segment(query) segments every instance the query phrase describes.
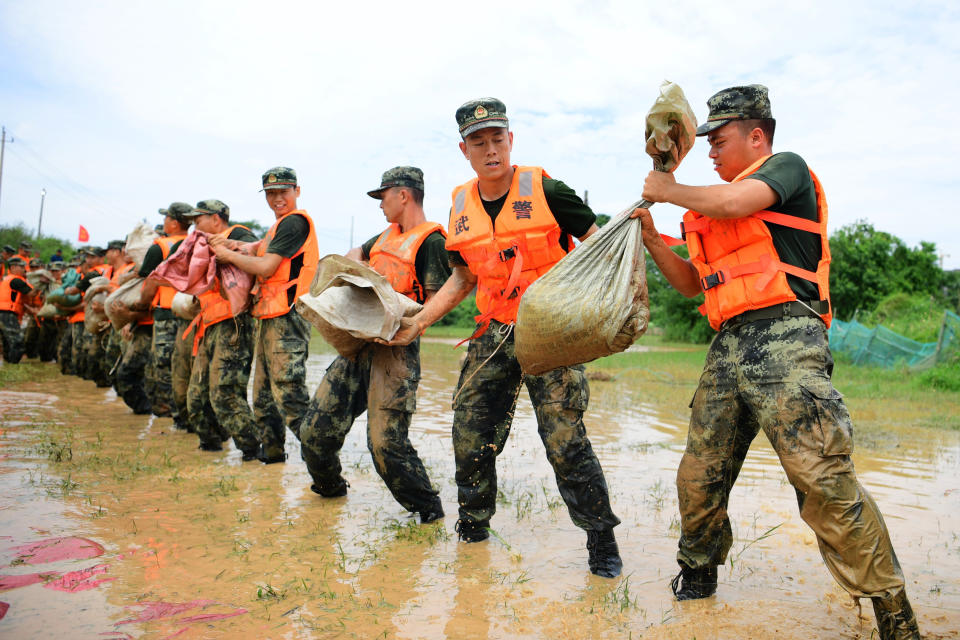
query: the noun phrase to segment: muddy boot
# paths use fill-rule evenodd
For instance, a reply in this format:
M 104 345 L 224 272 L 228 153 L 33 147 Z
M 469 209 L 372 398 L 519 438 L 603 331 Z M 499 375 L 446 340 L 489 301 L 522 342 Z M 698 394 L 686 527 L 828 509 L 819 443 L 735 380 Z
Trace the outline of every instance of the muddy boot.
M 263 464 L 272 464 L 285 462 L 287 458 L 287 454 L 282 449 L 272 450 L 267 450 L 262 444 L 259 449 L 258 458 Z
M 681 571 L 671 582 L 671 588 L 677 600 L 689 600 L 709 597 L 716 592 L 718 573 L 716 566 L 693 569 L 681 564 Z
M 445 515 L 440 501 L 438 498 L 432 505 L 420 511 L 419 514 L 421 524 L 427 524 L 442 519 Z
M 201 442 L 197 448 L 204 451 L 213 452 L 222 451 L 223 449 L 221 443 L 217 442 Z
M 349 485 L 343 478 L 338 476 L 336 480 L 330 482 L 316 483 L 312 484 L 310 488 L 315 493 L 325 498 L 333 498 L 346 496 Z
M 460 519 L 454 526 L 460 540 L 469 543 L 481 542 L 489 537 L 489 521 L 476 521 Z
M 906 595 L 905 590 L 901 590 L 898 594 L 885 598 L 872 598 L 880 640 L 920 640 L 920 636 L 917 621 Z
M 606 578 L 613 578 L 620 575 L 622 568 L 622 562 L 614 534 L 612 529 L 604 531 L 587 531 L 587 541 L 586 546 L 589 554 L 588 563 L 591 573 Z

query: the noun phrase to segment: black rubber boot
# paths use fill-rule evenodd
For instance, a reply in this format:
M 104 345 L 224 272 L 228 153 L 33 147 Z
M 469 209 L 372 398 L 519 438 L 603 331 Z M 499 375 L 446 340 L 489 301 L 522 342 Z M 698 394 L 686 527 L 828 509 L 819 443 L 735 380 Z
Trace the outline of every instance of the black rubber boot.
M 223 449 L 222 445 L 217 442 L 209 442 L 205 443 L 201 442 L 198 448 L 201 450 L 211 452 L 222 451 Z
M 887 598 L 872 598 L 880 640 L 920 640 L 920 635 L 916 618 L 904 590 L 902 590 L 897 594 Z
M 333 498 L 346 496 L 349 485 L 342 477 L 338 477 L 335 481 L 328 483 L 313 483 L 310 488 L 313 492 L 326 498 Z
M 441 519 L 445 516 L 440 500 L 438 499 L 431 506 L 419 512 L 420 522 L 422 524 L 427 524 Z
M 716 566 L 693 569 L 681 564 L 681 571 L 671 582 L 671 588 L 677 600 L 688 600 L 706 598 L 716 593 L 718 573 Z
M 287 458 L 287 454 L 281 450 L 277 452 L 272 452 L 268 455 L 262 444 L 259 450 L 258 459 L 264 464 L 280 463 L 285 462 Z
M 622 562 L 614 534 L 612 529 L 604 531 L 587 531 L 587 537 L 588 563 L 591 573 L 606 578 L 614 578 L 621 574 Z
M 460 519 L 454 526 L 460 540 L 467 543 L 481 542 L 489 537 L 489 521 L 471 521 Z

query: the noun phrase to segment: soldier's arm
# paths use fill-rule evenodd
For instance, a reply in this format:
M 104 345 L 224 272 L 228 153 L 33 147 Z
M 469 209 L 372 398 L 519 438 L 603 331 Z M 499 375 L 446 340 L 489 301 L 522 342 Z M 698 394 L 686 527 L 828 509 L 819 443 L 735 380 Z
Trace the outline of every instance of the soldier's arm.
M 675 289 L 688 298 L 696 296 L 702 291 L 698 272 L 691 262 L 674 253 L 661 237 L 655 226 L 648 208 L 637 208 L 630 217 L 640 218 L 644 245 L 667 280 Z
M 232 264 L 246 273 L 263 278 L 267 278 L 272 275 L 283 261 L 283 257 L 278 254 L 266 253 L 262 256 L 249 255 L 228 249 L 223 245 L 211 245 L 219 261 Z
M 349 259 L 362 263 L 368 262 L 364 259 L 362 247 L 354 247 L 347 252 L 344 256 Z
M 428 294 L 422 310 L 414 316 L 402 319 L 400 328 L 391 342 L 376 340 L 382 344 L 388 344 L 392 346 L 409 344 L 423 333 L 426 329 L 453 309 L 476 287 L 477 277 L 465 266 L 454 266 L 451 275 L 440 289 L 432 295 Z
M 740 218 L 771 207 L 778 202 L 779 196 L 770 186 L 759 180 L 742 180 L 734 183 L 705 186 L 694 186 L 678 184 L 672 173 L 650 171 L 644 183 L 642 197 L 651 202 L 667 202 L 688 209 L 696 211 L 711 218 L 726 219 Z

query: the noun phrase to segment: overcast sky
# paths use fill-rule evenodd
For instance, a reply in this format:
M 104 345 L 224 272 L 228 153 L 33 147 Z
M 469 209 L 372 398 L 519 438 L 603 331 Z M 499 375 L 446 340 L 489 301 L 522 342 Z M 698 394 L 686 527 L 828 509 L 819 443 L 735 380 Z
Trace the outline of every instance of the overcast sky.
M 172 202 L 219 198 L 230 205 L 233 219 L 256 219 L 266 226 L 274 219 L 259 193 L 261 173 L 278 164 L 296 168 L 302 187 L 301 204 L 316 222 L 321 254 L 343 252 L 360 243 L 384 229 L 379 203 L 365 195 L 392 165 L 413 164 L 425 170 L 427 218 L 446 222 L 450 190 L 473 175 L 457 147 L 456 107 L 471 98 L 492 95 L 505 101 L 515 136 L 513 162 L 540 165 L 581 193 L 586 189 L 595 212 L 615 214 L 637 198 L 652 161 L 643 153 L 644 118 L 665 78 L 680 84 L 702 122 L 708 96 L 727 85 L 767 84 L 778 125 L 774 149 L 798 152 L 822 179 L 830 207 L 830 230 L 862 218 L 916 246 L 921 241 L 935 242 L 947 268 L 960 268 L 960 233 L 957 108 L 960 104 L 960 4 L 954 2 L 805 2 L 759 8 L 756 2 L 407 2 L 76 2 L 0 0 L 0 122 L 15 141 L 6 147 L 0 203 L 0 222 L 36 229 L 42 188 L 47 189 L 42 230 L 76 242 L 79 223 L 88 228 L 94 245 L 124 236 L 142 218 L 159 223 L 157 209 Z M 679 181 L 695 185 L 717 182 L 702 138 L 677 171 Z M 662 231 L 675 231 L 682 211 L 659 204 L 653 212 Z

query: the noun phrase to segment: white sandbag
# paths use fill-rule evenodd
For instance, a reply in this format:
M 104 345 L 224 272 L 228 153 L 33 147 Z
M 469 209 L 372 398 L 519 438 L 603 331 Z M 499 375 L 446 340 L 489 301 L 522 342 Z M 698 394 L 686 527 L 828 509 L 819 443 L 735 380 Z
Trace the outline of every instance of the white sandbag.
M 135 263 L 134 271 L 139 271 L 147 251 L 156 239 L 160 237 L 153 227 L 144 222 L 140 222 L 127 236 L 124 251 Z
M 171 303 L 171 309 L 176 316 L 185 320 L 192 321 L 200 312 L 200 304 L 195 295 L 182 292 L 177 292 L 174 296 Z
M 623 351 L 646 331 L 649 319 L 649 306 L 640 220 L 630 218 L 631 206 L 562 259 L 525 291 L 519 307 L 515 330 L 515 353 L 523 371 L 529 374 L 540 374 L 558 367 L 584 363 L 606 355 Z
M 395 291 L 384 277 L 369 267 L 339 255 L 328 255 L 319 262 L 310 293 L 300 297 L 297 302 L 297 311 L 316 327 L 326 341 L 345 357 L 352 357 L 368 342 L 376 338 L 391 340 L 399 328 L 401 318 L 414 315 L 422 308 L 420 304 Z
M 109 279 L 103 276 L 99 276 L 90 280 L 90 284 L 84 296 L 84 318 L 85 330 L 90 333 L 99 334 L 110 326 L 110 322 L 105 312 L 104 304 L 112 286 Z
M 131 311 L 128 306 L 139 302 L 143 286 L 144 278 L 138 276 L 129 280 L 119 287 L 107 297 L 104 303 L 105 312 L 112 325 L 118 331 L 128 324 L 143 317 L 144 313 Z
M 60 310 L 54 305 L 48 302 L 47 302 L 37 311 L 37 316 L 41 318 L 55 318 L 61 315 Z

